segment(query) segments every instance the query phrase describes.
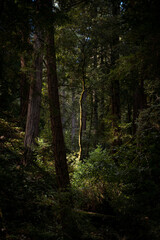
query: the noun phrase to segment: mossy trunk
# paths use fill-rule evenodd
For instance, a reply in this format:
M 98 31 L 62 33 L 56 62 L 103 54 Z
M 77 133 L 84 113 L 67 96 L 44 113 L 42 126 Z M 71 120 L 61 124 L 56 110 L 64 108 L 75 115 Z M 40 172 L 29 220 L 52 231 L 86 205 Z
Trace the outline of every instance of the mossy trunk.
M 86 82 L 85 65 L 85 60 L 84 45 L 82 48 L 82 90 L 79 103 L 80 103 L 80 118 L 79 135 L 79 159 L 82 160 L 83 160 L 84 156 L 84 152 L 83 139 L 83 133 L 86 129 L 86 112 L 85 105 L 87 92 L 86 91 Z

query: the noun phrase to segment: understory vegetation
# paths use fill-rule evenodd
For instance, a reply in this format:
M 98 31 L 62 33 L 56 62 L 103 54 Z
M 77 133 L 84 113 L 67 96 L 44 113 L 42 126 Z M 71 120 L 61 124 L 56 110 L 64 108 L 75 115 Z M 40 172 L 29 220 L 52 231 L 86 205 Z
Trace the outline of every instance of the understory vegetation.
M 15 123 L 8 122 L 3 119 L 0 120 L 1 146 L 0 178 L 1 186 L 1 197 L 0 201 L 1 209 L 1 239 L 46 239 L 66 239 L 62 233 L 61 218 L 61 212 L 63 207 L 68 207 L 62 205 L 60 199 L 68 199 L 68 194 L 72 195 L 74 206 L 72 213 L 79 228 L 81 235 L 81 239 L 159 239 L 160 191 L 159 180 L 160 172 L 159 159 L 160 151 L 158 147 L 160 143 L 159 126 L 156 116 L 160 116 L 160 111 L 159 104 L 152 106 L 141 113 L 137 122 L 138 126 L 137 134 L 134 138 L 118 147 L 116 153 L 111 154 L 110 150 L 104 149 L 100 146 L 96 147 L 83 162 L 78 159 L 77 154 L 68 154 L 68 161 L 71 184 L 71 193 L 63 193 L 58 191 L 54 166 L 54 161 L 50 159 L 51 155 L 51 147 L 49 143 L 39 144 L 35 149 L 32 163 L 26 166 L 23 165 L 23 146 L 22 141 L 24 137 L 24 133 L 21 128 L 17 128 Z M 153 112 L 149 116 L 148 112 Z

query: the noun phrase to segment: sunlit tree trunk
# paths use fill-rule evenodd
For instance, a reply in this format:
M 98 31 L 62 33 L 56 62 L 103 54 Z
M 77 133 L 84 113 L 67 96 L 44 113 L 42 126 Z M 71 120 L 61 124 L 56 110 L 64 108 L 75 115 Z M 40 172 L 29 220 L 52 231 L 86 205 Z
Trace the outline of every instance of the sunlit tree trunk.
M 82 67 L 82 90 L 79 103 L 80 103 L 80 119 L 79 136 L 79 159 L 82 160 L 83 160 L 84 155 L 83 140 L 83 132 L 86 128 L 86 120 L 84 112 L 87 111 L 83 108 L 85 107 L 86 97 L 86 83 L 85 68 L 85 64 L 84 47 L 82 50 L 82 58 L 83 56 L 82 62 L 83 60 Z
M 82 140 L 83 135 L 84 125 L 83 126 L 84 122 L 84 118 L 83 120 L 84 114 L 83 116 L 83 111 L 84 107 L 83 109 L 83 104 L 85 93 L 85 81 L 82 81 L 83 87 L 83 89 L 81 93 L 80 100 L 80 120 L 79 135 L 79 159 L 82 160 L 84 155 L 83 142 L 83 138 Z

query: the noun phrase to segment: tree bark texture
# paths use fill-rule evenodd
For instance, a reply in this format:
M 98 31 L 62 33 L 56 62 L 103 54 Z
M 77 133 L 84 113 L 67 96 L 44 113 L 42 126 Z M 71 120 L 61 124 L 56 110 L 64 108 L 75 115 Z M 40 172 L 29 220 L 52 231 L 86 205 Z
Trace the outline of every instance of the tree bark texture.
M 69 179 L 68 168 L 66 159 L 66 155 L 62 125 L 61 119 L 60 108 L 58 89 L 58 83 L 56 65 L 55 49 L 54 40 L 54 29 L 50 28 L 47 34 L 47 57 L 46 55 L 47 63 L 47 68 L 48 88 L 48 92 L 50 111 L 51 126 L 53 137 L 53 146 L 55 161 L 56 176 L 57 176 L 58 185 L 61 190 L 65 190 L 69 185 L 70 184 Z
M 62 119 L 62 124 L 63 134 L 65 131 L 65 121 L 66 123 L 65 115 L 66 117 L 65 110 L 66 106 L 65 102 L 66 98 L 66 94 L 65 89 L 62 89 L 61 95 L 62 93 L 61 102 L 60 100 L 61 104 L 60 103 L 61 107 L 61 111 L 62 115 L 61 113 Z
M 117 145 L 120 143 L 120 139 L 119 132 L 120 130 L 118 125 L 121 118 L 120 105 L 120 91 L 119 80 L 115 79 L 116 80 L 112 80 L 111 85 L 111 94 L 112 112 L 112 125 L 114 134 L 114 138 L 113 145 Z M 119 54 L 117 48 L 119 41 L 119 36 L 118 34 L 114 32 L 113 35 L 113 37 L 111 45 L 111 68 L 114 68 L 115 66 L 116 60 L 119 58 Z M 119 14 L 120 9 L 120 5 L 119 1 L 113 1 L 112 4 L 112 15 L 115 19 Z
M 47 69 L 48 89 L 48 93 L 50 112 L 51 127 L 53 138 L 53 149 L 55 161 L 55 167 L 58 186 L 60 193 L 59 199 L 61 207 L 61 211 L 60 214 L 62 227 L 63 239 L 69 240 L 69 239 L 73 240 L 76 239 L 78 240 L 80 235 L 77 226 L 76 222 L 73 217 L 71 209 L 72 205 L 72 199 L 70 193 L 70 183 L 69 178 L 68 167 L 66 157 L 66 152 L 63 133 L 62 126 L 60 107 L 58 88 L 58 84 L 56 64 L 55 46 L 54 37 L 54 28 L 50 21 L 50 26 L 46 26 L 46 61 Z M 50 1 L 45 1 L 45 7 L 49 17 L 53 22 L 52 2 Z
M 82 90 L 79 103 L 80 103 L 80 118 L 79 135 L 79 159 L 82 160 L 83 160 L 84 155 L 83 142 L 83 130 L 86 130 L 86 117 L 84 111 L 85 113 L 84 104 L 86 101 L 86 88 L 85 84 L 86 86 L 85 71 L 85 63 L 84 48 L 82 51 L 83 62 L 82 65 Z
M 34 65 L 34 73 L 32 76 L 32 80 L 30 86 L 29 99 L 27 117 L 26 127 L 25 132 L 25 136 L 24 145 L 27 152 L 31 150 L 32 150 L 32 146 L 35 145 L 35 140 L 37 136 L 38 138 L 39 129 L 40 111 L 41 99 L 42 79 L 42 72 L 43 58 L 41 52 L 41 47 L 42 47 L 37 34 L 35 34 L 34 39 L 34 54 L 35 58 Z
M 25 58 L 22 55 L 20 60 L 22 72 L 21 72 L 20 89 L 20 119 L 21 125 L 24 129 L 25 130 L 26 121 L 27 113 L 29 98 L 29 84 L 26 73 L 24 72 L 23 71 L 23 70 L 26 66 Z
M 73 87 L 72 89 L 72 112 L 71 127 L 71 136 L 72 150 L 75 150 L 75 143 L 76 129 L 76 118 L 75 103 L 75 91 Z
M 93 90 L 93 118 L 94 134 L 94 147 L 96 147 L 98 143 L 98 122 L 99 124 L 98 119 L 98 99 L 96 90 Z
M 79 159 L 82 160 L 83 160 L 84 152 L 83 145 L 83 141 L 82 136 L 83 138 L 84 123 L 85 123 L 84 119 L 84 115 L 83 110 L 84 109 L 83 106 L 83 101 L 85 93 L 85 89 L 83 86 L 83 89 L 81 93 L 80 100 L 80 120 L 79 135 Z
M 86 157 L 90 156 L 89 155 L 89 152 L 91 144 L 92 129 L 93 122 L 94 116 L 93 117 L 94 113 L 94 109 L 93 96 L 93 92 L 91 92 L 90 95 L 90 104 L 91 110 L 90 114 L 89 129 L 87 136 L 88 136 L 88 141 L 86 151 Z

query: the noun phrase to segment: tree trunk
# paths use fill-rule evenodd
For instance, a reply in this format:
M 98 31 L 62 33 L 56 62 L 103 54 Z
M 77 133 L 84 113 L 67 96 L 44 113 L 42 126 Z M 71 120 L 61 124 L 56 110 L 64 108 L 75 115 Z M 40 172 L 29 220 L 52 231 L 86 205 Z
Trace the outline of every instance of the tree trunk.
M 60 204 L 62 209 L 60 214 L 62 227 L 63 239 L 69 240 L 80 239 L 80 234 L 76 222 L 73 217 L 71 207 L 72 209 L 72 199 L 70 194 L 66 196 L 66 193 L 70 193 L 70 182 L 69 178 L 68 167 L 66 159 L 66 153 L 63 134 L 61 118 L 60 109 L 58 89 L 58 83 L 56 67 L 55 45 L 54 42 L 54 30 L 52 27 L 48 29 L 46 42 L 47 48 L 46 54 L 47 66 L 48 89 L 48 93 L 50 110 L 51 128 L 53 137 L 53 147 L 55 162 L 56 175 L 57 179 L 58 186 L 60 193 L 59 198 Z M 63 194 L 65 191 L 65 195 Z
M 60 100 L 61 104 L 62 116 L 62 124 L 63 134 L 65 131 L 64 132 L 65 125 L 65 120 L 66 122 L 65 116 L 65 112 L 66 104 L 65 106 L 66 94 L 65 89 L 62 89 L 61 95 L 62 93 L 61 102 Z
M 114 81 L 114 83 L 113 81 L 111 85 L 112 97 L 112 114 L 113 118 L 112 123 L 113 128 L 117 128 L 118 127 L 118 123 L 121 118 L 120 111 L 120 97 L 119 92 L 120 90 L 119 85 L 119 81 Z
M 82 120 L 83 124 L 82 125 L 83 131 L 86 131 L 86 126 L 87 116 L 86 105 L 87 91 L 85 90 L 83 95 L 82 104 L 82 109 L 83 107 L 82 114 Z
M 84 51 L 84 47 L 83 45 L 82 52 L 82 62 L 83 60 L 82 65 L 82 90 L 79 103 L 80 103 L 80 119 L 79 136 L 79 159 L 82 160 L 83 160 L 84 156 L 83 139 L 83 131 L 86 130 L 86 119 L 84 106 L 86 101 L 86 93 L 87 95 L 86 88 L 86 84 L 85 67 L 85 58 Z
M 119 80 L 115 79 L 116 80 L 112 80 L 111 87 L 111 94 L 112 112 L 112 124 L 114 135 L 113 145 L 119 145 L 121 141 L 120 140 L 120 130 L 119 125 L 118 127 L 121 118 L 120 107 L 120 91 Z M 116 61 L 119 57 L 119 52 L 118 54 L 117 46 L 119 42 L 119 36 L 118 34 L 114 32 L 111 46 L 111 68 L 114 69 Z M 112 16 L 116 18 L 119 14 L 120 9 L 120 5 L 119 1 L 113 1 L 112 6 Z
M 91 144 L 91 135 L 92 131 L 93 119 L 93 112 L 94 108 L 93 104 L 94 106 L 93 101 L 93 92 L 91 92 L 90 95 L 91 102 L 90 105 L 91 112 L 90 113 L 90 119 L 89 126 L 89 130 L 87 136 L 88 134 L 88 141 L 86 151 L 86 157 L 90 156 L 89 155 L 89 152 Z
M 74 107 L 75 103 L 75 91 L 73 87 L 72 89 L 72 112 L 71 127 L 71 136 L 72 150 L 75 150 L 75 142 L 76 128 L 76 118 L 75 105 Z
M 144 107 L 145 109 L 146 103 L 146 96 L 144 92 L 144 82 L 142 79 L 139 86 L 138 82 L 136 88 L 137 89 L 135 89 L 133 97 L 133 134 L 137 133 L 136 132 L 136 122 L 135 124 L 137 117 L 138 119 L 139 113 L 139 111 L 143 109 Z
M 105 113 L 107 112 L 105 108 L 105 92 L 104 83 L 102 80 L 100 83 L 100 94 L 98 95 L 99 97 L 99 111 L 98 128 L 98 137 L 99 139 L 99 135 L 102 139 L 105 139 L 105 123 L 104 119 L 105 117 Z M 102 70 L 106 64 L 106 60 L 104 58 L 103 53 L 103 49 L 101 49 L 101 61 L 100 63 Z M 105 143 L 103 141 L 102 146 L 105 147 Z
M 26 73 L 24 72 L 23 71 L 23 70 L 26 66 L 25 59 L 22 55 L 21 58 L 21 67 L 22 71 L 21 73 L 20 90 L 20 121 L 21 125 L 25 131 L 25 129 L 27 113 L 29 98 L 29 84 Z
M 98 143 L 98 100 L 96 90 L 94 90 L 93 93 L 93 119 L 94 135 L 94 146 L 95 148 Z
M 93 144 L 95 148 L 98 143 L 98 101 L 97 92 L 95 88 L 93 91 L 93 119 L 94 135 L 94 142 Z M 94 69 L 98 70 L 97 69 L 97 48 L 95 49 L 94 60 Z M 97 14 L 97 7 L 95 10 L 96 16 Z M 97 79 L 96 80 L 97 82 Z
M 84 116 L 83 109 L 84 111 L 83 103 L 84 99 L 83 101 L 85 94 L 85 85 L 83 81 L 83 89 L 81 93 L 80 100 L 80 120 L 79 135 L 79 159 L 82 160 L 83 160 L 84 155 L 83 142 L 83 138 L 82 140 L 83 135 L 84 125 L 83 127 L 84 121 Z
M 50 28 L 47 34 L 47 57 L 46 55 L 47 63 L 47 68 L 48 88 L 49 104 L 50 108 L 50 112 L 51 126 L 53 137 L 53 148 L 55 160 L 55 164 L 57 180 L 59 188 L 60 189 L 65 191 L 70 184 L 69 179 L 68 168 L 66 158 L 66 153 L 63 134 L 61 118 L 60 111 L 59 97 L 58 90 L 58 83 L 56 67 L 55 47 L 54 44 L 54 29 Z
M 24 142 L 25 150 L 25 161 L 27 162 L 29 161 L 32 154 L 32 147 L 36 144 L 35 141 L 36 137 L 38 137 L 39 129 L 40 111 L 41 99 L 42 79 L 42 72 L 43 58 L 41 53 L 40 52 L 42 46 L 41 45 L 38 35 L 35 34 L 34 39 L 34 50 L 35 60 L 34 65 L 35 73 L 33 77 L 32 75 L 32 81 L 30 86 L 29 99 L 27 116 L 27 120 L 25 132 L 25 138 Z

